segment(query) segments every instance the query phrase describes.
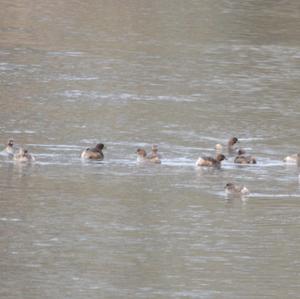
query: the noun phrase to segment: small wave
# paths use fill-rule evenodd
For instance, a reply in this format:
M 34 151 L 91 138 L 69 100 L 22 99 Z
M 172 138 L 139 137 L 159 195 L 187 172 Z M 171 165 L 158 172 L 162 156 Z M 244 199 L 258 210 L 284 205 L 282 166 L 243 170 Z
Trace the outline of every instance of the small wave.
M 86 81 L 97 80 L 100 78 L 96 77 L 80 77 L 69 75 L 63 74 L 65 75 L 61 75 L 56 78 L 53 78 L 53 80 L 58 80 L 58 81 L 62 80 L 67 81 Z
M 130 159 L 111 159 L 109 162 L 109 163 L 114 164 L 116 164 L 121 165 L 119 164 L 128 165 L 133 165 L 137 163 L 136 159 L 132 160 L 133 159 L 128 160 Z M 106 163 L 108 163 L 108 162 L 107 160 Z M 104 162 L 103 160 L 102 162 Z
M 258 160 L 256 164 L 241 164 L 228 161 L 224 162 L 223 161 L 222 167 L 229 168 L 254 168 L 271 167 L 275 167 L 284 166 L 284 163 L 278 160 L 274 160 L 270 161 L 271 160 L 265 161 L 261 159 L 259 160 Z
M 0 151 L 0 157 L 7 158 L 13 157 L 12 156 L 12 154 L 10 154 L 5 151 Z
M 291 194 L 278 194 L 262 193 L 250 193 L 249 197 L 260 198 L 299 198 L 300 200 L 300 194 L 293 193 Z
M 273 139 L 275 138 L 258 137 L 238 137 L 239 141 L 261 141 L 266 140 Z
M 180 102 L 195 102 L 195 100 L 187 97 L 170 96 L 158 96 L 157 99 L 161 101 L 165 101 Z
M 72 150 L 81 148 L 83 148 L 77 145 L 71 145 L 55 144 L 28 144 L 29 146 L 36 147 L 44 147 L 54 150 Z
M 236 196 L 239 197 L 243 197 L 249 199 L 253 198 L 270 199 L 278 199 L 295 198 L 299 198 L 300 200 L 300 194 L 294 193 L 290 194 L 278 193 L 280 194 L 270 193 L 265 193 L 253 192 L 249 191 L 251 192 L 247 195 L 242 196 Z M 212 193 L 216 195 L 219 197 L 227 198 L 229 196 L 223 191 L 217 191 Z
M 49 51 L 47 54 L 50 56 L 61 56 L 72 57 L 76 57 L 83 56 L 84 54 L 83 52 L 77 51 Z
M 58 161 L 36 161 L 32 164 L 35 165 L 41 165 L 45 166 L 50 165 L 67 166 L 71 166 L 75 164 L 74 163 L 68 162 L 69 163 Z
M 182 158 L 178 159 L 162 159 L 162 165 L 171 166 L 177 166 L 190 167 L 194 167 L 195 165 L 195 161 L 187 158 Z
M 10 218 L 2 217 L 1 219 L 0 217 L 0 221 L 11 222 L 18 222 L 23 221 L 21 219 L 17 218 Z

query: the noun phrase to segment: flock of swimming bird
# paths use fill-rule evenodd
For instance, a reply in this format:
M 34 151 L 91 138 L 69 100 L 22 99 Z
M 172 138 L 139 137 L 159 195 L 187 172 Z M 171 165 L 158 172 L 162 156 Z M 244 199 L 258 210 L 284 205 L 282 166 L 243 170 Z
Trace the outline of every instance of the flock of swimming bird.
M 27 149 L 21 148 L 16 152 L 14 146 L 14 139 L 9 139 L 5 148 L 1 153 L 2 154 L 15 161 L 25 163 L 29 163 L 35 161 L 34 157 Z M 231 137 L 227 144 L 228 154 L 235 154 L 234 163 L 241 164 L 256 164 L 256 158 L 246 154 L 245 150 L 235 148 L 238 141 L 238 137 Z M 221 168 L 221 162 L 227 158 L 222 153 L 224 147 L 220 144 L 216 144 L 215 148 L 217 156 L 213 157 L 206 156 L 198 158 L 196 162 L 196 166 L 203 167 L 210 167 Z M 136 152 L 137 154 L 137 162 L 142 163 L 150 163 L 161 164 L 161 156 L 158 152 L 158 146 L 153 144 L 151 153 L 147 155 L 146 149 L 138 148 Z M 81 156 L 82 159 L 92 160 L 96 160 L 100 161 L 104 159 L 103 149 L 105 148 L 104 144 L 100 143 L 92 148 L 87 148 L 82 151 Z M 227 195 L 233 195 L 246 196 L 250 193 L 247 187 L 237 185 L 233 183 L 227 183 L 225 187 L 225 191 Z M 300 167 L 300 152 L 292 155 L 288 156 L 283 159 L 284 162 L 297 164 Z

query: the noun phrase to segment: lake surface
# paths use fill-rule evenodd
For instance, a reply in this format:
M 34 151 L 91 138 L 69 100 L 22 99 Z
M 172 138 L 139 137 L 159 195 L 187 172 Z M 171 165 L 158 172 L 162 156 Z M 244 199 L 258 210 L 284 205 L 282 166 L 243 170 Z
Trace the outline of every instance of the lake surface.
M 135 1 L 58 1 L 0 0 L 0 141 L 4 148 L 7 139 L 13 137 L 17 147 L 26 146 L 36 159 L 32 165 L 21 165 L 1 156 L 0 164 L 0 297 L 8 299 L 23 298 L 247 298 L 300 298 L 300 194 L 299 167 L 282 163 L 284 156 L 299 152 L 300 88 L 300 2 L 267 0 Z M 237 136 L 243 148 L 257 159 L 257 165 L 236 166 L 230 154 L 220 169 L 195 168 L 195 162 L 200 155 L 215 155 L 214 145 L 218 143 L 225 145 L 231 136 Z M 136 149 L 143 146 L 148 151 L 156 143 L 162 156 L 162 165 L 141 165 L 136 163 Z M 99 142 L 106 144 L 104 162 L 83 162 L 80 158 L 80 151 Z M 246 200 L 225 198 L 224 187 L 228 181 L 246 185 L 251 192 Z

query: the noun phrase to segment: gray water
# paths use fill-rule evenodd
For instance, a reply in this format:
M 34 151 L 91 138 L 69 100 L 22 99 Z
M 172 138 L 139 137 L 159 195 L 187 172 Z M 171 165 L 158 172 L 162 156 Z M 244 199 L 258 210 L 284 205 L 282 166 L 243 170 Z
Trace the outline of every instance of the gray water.
M 0 140 L 4 147 L 8 138 L 13 137 L 17 146 L 27 146 L 37 160 L 32 165 L 21 165 L 1 156 L 0 166 L 0 298 L 7 298 L 300 298 L 300 198 L 299 169 L 294 165 L 284 165 L 282 158 L 299 151 L 300 81 L 300 2 L 267 0 L 135 1 L 60 1 L 0 0 Z M 234 165 L 232 156 L 228 156 L 221 169 L 196 169 L 195 162 L 200 155 L 214 155 L 215 143 L 225 144 L 231 136 L 238 136 L 241 146 L 257 158 L 258 164 L 240 167 Z M 149 149 L 156 143 L 163 157 L 161 165 L 137 165 L 135 152 L 138 147 Z M 81 162 L 81 150 L 102 141 L 106 146 L 104 162 Z M 247 186 L 251 193 L 244 201 L 239 198 L 227 199 L 224 193 L 225 184 L 232 181 Z

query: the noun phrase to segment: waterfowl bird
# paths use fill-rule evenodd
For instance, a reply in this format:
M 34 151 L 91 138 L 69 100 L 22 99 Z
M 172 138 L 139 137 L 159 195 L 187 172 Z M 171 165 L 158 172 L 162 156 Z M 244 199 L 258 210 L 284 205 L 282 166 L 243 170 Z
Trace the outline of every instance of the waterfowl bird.
M 235 146 L 238 141 L 238 138 L 237 137 L 233 137 L 229 139 L 228 144 L 228 151 L 231 152 L 235 151 L 235 149 L 236 151 Z
M 215 147 L 216 153 L 218 154 L 222 153 L 223 147 L 221 144 L 216 144 Z
M 295 154 L 285 157 L 283 161 L 289 163 L 295 163 L 299 165 L 300 165 L 300 152 L 296 154 Z
M 244 155 L 246 154 L 245 150 L 241 149 L 239 149 L 238 154 L 238 156 L 234 159 L 234 163 L 243 164 L 256 164 L 256 159 L 254 157 L 250 156 L 249 156 Z
M 234 183 L 227 183 L 225 187 L 225 191 L 227 195 L 244 196 L 249 194 L 251 192 L 244 186 L 235 185 Z
M 14 160 L 20 162 L 28 162 L 35 161 L 35 158 L 30 154 L 29 153 L 27 149 L 20 148 L 18 153 L 14 155 Z
M 161 156 L 158 152 L 158 146 L 156 145 L 152 145 L 152 150 L 150 154 L 148 156 L 149 159 L 154 159 L 158 158 L 156 159 L 161 159 Z
M 13 139 L 9 139 L 7 143 L 6 148 L 1 152 L 4 154 L 12 157 L 14 155 L 14 151 L 13 144 L 14 146 L 14 141 Z
M 200 157 L 196 162 L 196 166 L 200 166 L 215 167 L 220 167 L 221 165 L 221 161 L 222 161 L 227 158 L 222 154 L 219 154 L 215 157 L 217 158 L 207 157 Z
M 137 161 L 139 162 L 143 162 L 147 160 L 147 154 L 145 150 L 140 148 L 138 148 L 136 152 L 137 154 Z
M 148 156 L 147 155 L 147 154 L 145 150 L 140 148 L 139 149 L 138 148 L 136 152 L 137 154 L 137 162 L 150 162 L 158 164 L 162 163 L 161 162 L 158 156 L 152 156 L 154 157 Z
M 102 160 L 104 159 L 104 155 L 102 151 L 104 148 L 104 144 L 100 143 L 93 148 L 88 148 L 84 150 L 81 154 L 81 158 L 87 159 L 98 160 Z

